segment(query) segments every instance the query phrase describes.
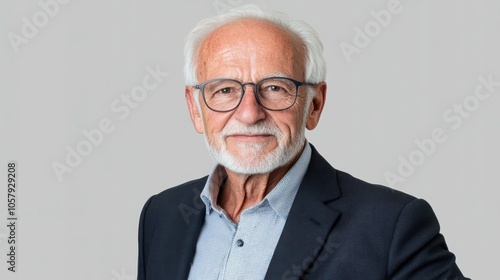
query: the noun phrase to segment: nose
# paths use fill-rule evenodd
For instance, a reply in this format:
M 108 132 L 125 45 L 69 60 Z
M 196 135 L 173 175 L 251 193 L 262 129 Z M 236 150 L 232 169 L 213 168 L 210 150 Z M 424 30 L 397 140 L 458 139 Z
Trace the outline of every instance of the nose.
M 243 90 L 244 90 L 242 99 L 240 105 L 236 109 L 234 114 L 237 119 L 242 122 L 248 124 L 253 124 L 258 122 L 266 117 L 266 113 L 264 107 L 260 106 L 258 102 L 254 92 L 255 86 L 253 83 L 248 83 L 243 85 Z

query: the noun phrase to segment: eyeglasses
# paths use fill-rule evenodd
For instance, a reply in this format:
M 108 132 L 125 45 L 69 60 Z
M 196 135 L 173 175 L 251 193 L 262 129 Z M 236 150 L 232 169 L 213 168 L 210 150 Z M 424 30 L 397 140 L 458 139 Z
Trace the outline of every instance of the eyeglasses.
M 205 103 L 209 109 L 218 112 L 227 112 L 233 110 L 239 106 L 244 94 L 246 85 L 254 85 L 254 94 L 259 105 L 268 110 L 275 111 L 280 111 L 288 109 L 293 106 L 297 98 L 298 90 L 299 86 L 306 85 L 314 85 L 310 83 L 300 82 L 290 78 L 284 77 L 269 77 L 261 80 L 256 83 L 250 82 L 246 83 L 242 83 L 236 80 L 223 78 L 210 80 L 198 85 L 194 86 L 195 89 L 200 89 Z

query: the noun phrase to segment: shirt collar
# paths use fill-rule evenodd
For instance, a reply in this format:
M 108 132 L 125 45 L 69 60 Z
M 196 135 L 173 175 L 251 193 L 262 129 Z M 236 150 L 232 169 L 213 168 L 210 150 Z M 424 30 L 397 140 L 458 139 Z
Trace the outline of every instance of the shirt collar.
M 291 168 L 287 172 L 285 175 L 271 191 L 265 196 L 271 206 L 277 214 L 286 219 L 287 218 L 292 205 L 303 178 L 305 174 L 311 158 L 311 149 L 306 140 L 305 146 L 299 158 Z
M 202 191 L 200 195 L 201 199 L 205 203 L 206 207 L 206 214 L 208 215 L 212 210 L 221 208 L 217 204 L 217 198 L 219 193 L 220 187 L 227 177 L 227 174 L 224 167 L 220 165 L 216 165 L 212 170 Z
M 270 193 L 269 192 L 260 204 L 267 201 L 274 211 L 280 216 L 286 219 L 288 215 L 301 182 L 305 174 L 310 161 L 312 151 L 307 141 L 305 141 L 305 146 L 300 156 L 293 166 L 291 167 Z M 200 196 L 206 207 L 206 214 L 208 215 L 213 210 L 220 212 L 223 210 L 217 205 L 217 198 L 219 193 L 220 187 L 227 178 L 227 174 L 224 167 L 220 165 L 216 165 L 212 170 L 202 191 Z

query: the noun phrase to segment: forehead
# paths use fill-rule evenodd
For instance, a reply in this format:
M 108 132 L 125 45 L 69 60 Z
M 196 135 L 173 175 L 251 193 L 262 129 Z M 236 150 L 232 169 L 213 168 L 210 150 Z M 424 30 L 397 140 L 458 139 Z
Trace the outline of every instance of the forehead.
M 270 72 L 281 73 L 292 76 L 303 75 L 304 61 L 304 47 L 301 40 L 295 35 L 272 23 L 256 19 L 241 19 L 236 21 L 228 23 L 218 28 L 205 38 L 198 49 L 197 58 L 197 76 L 202 80 L 208 78 L 215 78 L 222 72 L 229 72 L 234 71 L 239 73 L 248 71 L 254 74 L 257 72 Z M 270 73 L 257 73 L 257 75 L 265 75 Z

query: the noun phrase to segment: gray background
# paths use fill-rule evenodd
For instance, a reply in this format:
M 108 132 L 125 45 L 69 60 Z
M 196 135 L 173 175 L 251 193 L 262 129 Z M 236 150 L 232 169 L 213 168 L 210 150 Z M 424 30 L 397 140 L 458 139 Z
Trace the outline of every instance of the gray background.
M 166 188 L 207 174 L 213 164 L 206 151 L 203 138 L 192 129 L 185 103 L 182 70 L 182 53 L 184 37 L 199 19 L 216 14 L 231 6 L 255 3 L 283 11 L 308 22 L 317 29 L 324 43 L 328 69 L 328 95 L 324 113 L 318 129 L 307 134 L 308 138 L 335 167 L 371 182 L 387 185 L 386 172 L 398 173 L 401 156 L 406 159 L 419 148 L 414 141 L 431 137 L 432 131 L 439 127 L 447 136 L 402 183 L 394 184 L 395 188 L 425 199 L 431 203 L 441 223 L 442 231 L 463 272 L 474 279 L 493 279 L 500 259 L 498 181 L 500 131 L 499 124 L 500 86 L 488 99 L 467 105 L 474 109 L 457 129 L 442 116 L 456 104 L 471 101 L 480 76 L 500 82 L 500 1 L 401 0 L 401 13 L 392 15 L 391 22 L 371 38 L 369 44 L 347 59 L 339 47 L 343 42 L 353 45 L 357 27 L 363 29 L 375 20 L 370 11 L 386 10 L 389 0 L 363 1 L 255 1 L 245 0 L 189 1 L 75 0 L 63 5 L 44 24 L 39 1 L 3 1 L 0 5 L 0 167 L 1 197 L 0 260 L 6 259 L 6 161 L 18 160 L 18 243 L 18 274 L 8 273 L 5 261 L 0 266 L 0 279 L 88 279 L 123 280 L 134 279 L 136 271 L 137 227 L 140 210 L 148 197 Z M 76 148 L 85 138 L 81 131 L 96 129 L 103 118 L 111 120 L 115 128 L 74 168 L 59 181 L 52 167 L 53 162 L 65 163 L 66 147 Z M 146 67 L 157 68 L 170 74 L 125 118 L 111 110 L 111 104 L 122 95 L 129 95 L 148 73 Z M 34 15 L 43 25 L 30 39 L 22 36 L 23 16 L 32 23 Z M 8 36 L 12 33 L 25 38 L 16 51 Z

